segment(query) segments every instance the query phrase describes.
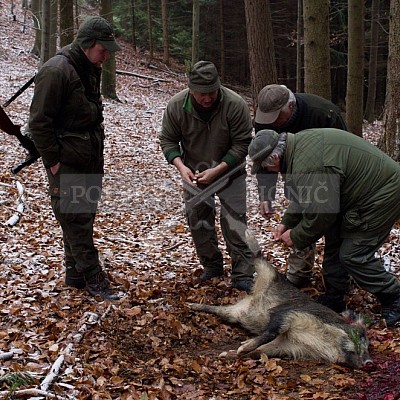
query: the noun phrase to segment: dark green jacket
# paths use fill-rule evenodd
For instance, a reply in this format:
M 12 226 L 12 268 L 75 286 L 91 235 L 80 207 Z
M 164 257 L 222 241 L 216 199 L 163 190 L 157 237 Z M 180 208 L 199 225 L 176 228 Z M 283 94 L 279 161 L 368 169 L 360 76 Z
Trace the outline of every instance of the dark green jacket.
M 286 178 L 285 185 L 292 201 L 282 218 L 282 223 L 292 228 L 291 238 L 296 248 L 301 249 L 313 243 L 325 234 L 337 220 L 341 217 L 341 237 L 361 238 L 364 232 L 372 233 L 381 232 L 391 227 L 400 216 L 400 165 L 369 142 L 353 134 L 341 130 L 329 129 L 314 129 L 302 131 L 294 135 L 289 133 L 282 168 Z
M 34 94 L 30 108 L 29 129 L 46 169 L 60 162 L 83 171 L 94 172 L 102 172 L 102 162 L 98 163 L 103 159 L 104 136 L 102 108 L 102 103 L 100 93 L 100 83 L 101 69 L 90 63 L 83 51 L 73 42 L 72 44 L 62 49 L 42 66 L 36 77 Z M 100 165 L 100 170 L 91 171 L 90 165 Z
M 279 133 L 284 132 L 289 132 L 294 134 L 305 129 L 320 128 L 334 128 L 347 130 L 346 124 L 340 113 L 340 109 L 331 102 L 319 96 L 313 94 L 299 93 L 295 93 L 296 103 L 296 112 L 287 125 L 277 128 L 269 124 L 259 124 L 255 123 L 255 132 L 264 129 L 272 129 Z M 275 198 L 276 192 L 277 174 L 273 173 L 268 173 L 262 170 L 257 175 L 259 196 L 261 202 L 266 200 L 273 201 Z
M 248 147 L 251 141 L 252 125 L 250 113 L 247 104 L 239 95 L 227 88 L 221 87 L 221 93 L 219 105 L 214 111 L 208 122 L 202 120 L 193 105 L 188 89 L 183 90 L 171 98 L 163 115 L 162 126 L 159 137 L 161 148 L 168 162 L 172 163 L 173 159 L 180 156 L 187 167 L 191 168 L 193 172 L 197 170 L 202 171 L 216 166 L 224 160 L 231 168 L 243 162 L 248 154 Z

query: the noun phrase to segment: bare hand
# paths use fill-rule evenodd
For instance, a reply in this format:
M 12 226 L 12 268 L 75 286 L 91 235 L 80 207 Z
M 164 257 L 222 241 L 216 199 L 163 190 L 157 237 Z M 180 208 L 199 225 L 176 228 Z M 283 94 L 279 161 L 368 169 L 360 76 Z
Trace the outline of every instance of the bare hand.
M 288 230 L 288 227 L 282 224 L 279 224 L 277 228 L 275 229 L 274 234 L 274 239 L 277 240 L 281 240 L 282 235 Z
M 218 177 L 219 175 L 219 171 L 215 168 L 211 168 L 205 170 L 200 173 L 196 174 L 197 181 L 202 184 L 206 184 L 206 185 L 210 184 L 215 181 Z
M 50 167 L 50 172 L 51 170 L 52 175 L 56 175 L 59 170 L 60 166 L 60 162 L 58 162 L 58 163 Z
M 259 208 L 260 210 L 260 214 L 267 220 L 268 220 L 275 215 L 275 210 L 270 201 L 261 201 L 260 204 Z

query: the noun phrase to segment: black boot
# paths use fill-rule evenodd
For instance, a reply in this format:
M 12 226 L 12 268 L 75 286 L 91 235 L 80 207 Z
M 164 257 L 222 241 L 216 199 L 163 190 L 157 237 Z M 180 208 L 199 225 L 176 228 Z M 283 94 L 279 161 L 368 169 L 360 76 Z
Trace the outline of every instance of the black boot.
M 86 283 L 83 274 L 78 272 L 74 266 L 67 265 L 66 267 L 65 276 L 65 284 L 68 286 L 78 289 L 84 289 L 86 285 Z
M 317 302 L 329 308 L 338 313 L 342 313 L 341 312 L 346 310 L 346 304 L 344 300 L 345 293 L 338 292 L 334 293 L 327 293 L 323 295 L 321 295 L 315 298 L 316 302 Z
M 102 270 L 94 275 L 86 279 L 86 289 L 92 296 L 96 297 L 98 296 L 106 300 L 120 300 L 119 296 L 114 293 L 113 292 L 110 287 L 108 279 L 106 275 Z
M 400 295 L 395 296 L 377 296 L 382 305 L 382 318 L 385 319 L 387 326 L 392 326 L 396 325 L 396 323 L 400 322 Z
M 224 272 L 223 268 L 221 267 L 217 267 L 219 268 L 204 268 L 204 271 L 200 276 L 201 281 L 204 282 L 213 278 L 223 276 Z

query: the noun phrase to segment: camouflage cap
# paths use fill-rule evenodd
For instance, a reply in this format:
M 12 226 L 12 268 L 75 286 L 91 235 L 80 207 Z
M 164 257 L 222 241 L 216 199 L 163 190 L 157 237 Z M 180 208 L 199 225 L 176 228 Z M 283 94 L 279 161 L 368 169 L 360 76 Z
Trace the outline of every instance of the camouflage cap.
M 96 41 L 103 45 L 106 50 L 113 52 L 117 51 L 121 49 L 120 45 L 115 41 L 114 31 L 111 25 L 104 18 L 97 16 L 88 17 L 81 25 L 77 33 L 75 41 L 77 44 L 83 48 L 88 48 L 92 46 Z

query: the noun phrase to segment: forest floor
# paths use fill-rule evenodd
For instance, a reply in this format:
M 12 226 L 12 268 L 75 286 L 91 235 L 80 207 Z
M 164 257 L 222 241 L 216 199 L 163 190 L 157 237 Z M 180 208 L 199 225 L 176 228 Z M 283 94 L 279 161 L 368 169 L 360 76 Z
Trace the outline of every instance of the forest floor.
M 15 138 L 0 131 L 0 355 L 12 351 L 13 359 L 0 361 L 0 398 L 127 399 L 197 399 L 201 400 L 238 399 L 329 399 L 388 400 L 400 398 L 400 328 L 386 328 L 379 319 L 380 307 L 373 298 L 355 287 L 348 299 L 349 307 L 370 317 L 372 322 L 368 329 L 370 351 L 376 367 L 368 372 L 320 362 L 271 358 L 256 360 L 234 360 L 218 357 L 224 351 L 237 348 L 249 335 L 238 327 L 225 325 L 215 317 L 189 311 L 186 302 L 204 302 L 212 304 L 226 304 L 234 302 L 245 295 L 229 286 L 229 258 L 226 258 L 226 277 L 204 285 L 198 280 L 201 270 L 185 223 L 182 204 L 181 182 L 175 170 L 167 164 L 160 150 L 157 135 L 161 126 L 162 113 L 170 97 L 186 85 L 182 69 L 165 66 L 158 62 L 149 63 L 145 54 L 133 51 L 129 44 L 122 42 L 123 50 L 116 57 L 118 70 L 133 72 L 139 76 L 117 75 L 117 91 L 120 102 L 105 99 L 106 157 L 104 192 L 95 226 L 95 241 L 112 282 L 122 298 L 118 303 L 98 302 L 84 292 L 68 288 L 63 283 L 63 253 L 61 232 L 53 216 L 47 191 L 47 177 L 40 161 L 14 175 L 9 170 L 26 156 Z M 37 72 L 38 61 L 31 53 L 34 35 L 30 18 L 24 28 L 22 11 L 17 8 L 15 22 L 10 14 L 11 0 L 0 0 L 0 95 L 2 104 Z M 277 269 L 284 271 L 288 251 L 273 240 L 272 232 L 280 218 L 267 222 L 259 215 L 255 177 L 248 175 L 248 225 L 255 233 L 267 257 Z M 5 110 L 15 124 L 25 126 L 33 91 L 32 85 Z M 397 227 L 381 251 L 381 257 L 394 274 L 399 275 L 399 231 Z M 319 242 L 312 294 L 322 291 L 321 266 L 323 243 Z M 18 188 L 23 190 L 25 210 L 16 226 L 8 226 L 7 222 L 15 213 L 15 203 L 19 197 Z M 364 137 L 375 143 L 382 131 L 379 122 L 365 126 Z M 10 376 L 24 377 L 29 379 L 10 396 Z M 276 205 L 280 216 L 286 205 L 281 195 Z

